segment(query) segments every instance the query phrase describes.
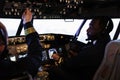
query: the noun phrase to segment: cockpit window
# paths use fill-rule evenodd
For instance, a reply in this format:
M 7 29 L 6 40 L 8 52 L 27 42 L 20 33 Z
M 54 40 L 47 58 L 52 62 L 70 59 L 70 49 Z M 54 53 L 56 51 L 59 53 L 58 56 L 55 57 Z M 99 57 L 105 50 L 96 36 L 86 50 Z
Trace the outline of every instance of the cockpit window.
M 66 19 L 34 19 L 33 23 L 34 23 L 35 28 L 39 33 L 40 34 L 50 34 L 48 33 L 59 34 L 72 35 L 76 35 L 75 34 L 77 30 L 80 26 L 83 20 L 84 19 L 72 19 L 66 20 L 68 19 L 64 20 Z M 10 19 L 4 18 L 0 18 L 0 20 L 7 28 L 8 32 L 8 36 L 15 36 L 21 20 L 19 19 L 12 19 L 8 18 Z M 91 19 L 87 20 L 81 31 L 79 36 L 78 39 L 80 41 L 86 42 L 85 40 L 87 36 L 86 35 L 86 29 L 87 29 L 89 25 L 90 20 Z M 110 33 L 112 40 L 114 35 L 120 20 L 120 19 L 116 18 L 118 19 L 112 19 L 114 24 L 114 28 L 112 32 Z M 21 35 L 24 35 L 24 31 L 22 29 Z M 118 38 L 119 40 L 120 36 L 120 34 Z

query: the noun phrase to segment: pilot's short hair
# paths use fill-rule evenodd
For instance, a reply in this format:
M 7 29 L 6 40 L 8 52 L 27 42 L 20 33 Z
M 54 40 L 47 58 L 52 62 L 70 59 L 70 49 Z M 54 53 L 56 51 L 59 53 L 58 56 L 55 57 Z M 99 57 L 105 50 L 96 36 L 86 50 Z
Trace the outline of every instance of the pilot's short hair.
M 106 16 L 98 16 L 93 18 L 95 21 L 95 19 L 99 19 L 100 21 L 100 25 L 102 26 L 103 30 L 104 33 L 108 33 L 108 34 L 112 31 L 113 27 L 113 22 L 111 18 Z

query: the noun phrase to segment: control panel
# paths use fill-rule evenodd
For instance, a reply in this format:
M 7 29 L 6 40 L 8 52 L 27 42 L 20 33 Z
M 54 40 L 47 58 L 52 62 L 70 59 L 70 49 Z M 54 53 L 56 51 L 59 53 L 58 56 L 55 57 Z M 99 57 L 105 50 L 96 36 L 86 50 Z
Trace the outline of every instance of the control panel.
M 41 19 L 68 19 L 72 18 L 73 19 L 78 18 L 76 19 L 81 18 L 96 16 L 105 16 L 105 15 L 107 16 L 116 17 L 120 16 L 120 7 L 119 9 L 120 2 L 119 4 L 118 0 L 1 0 L 0 3 L 0 17 L 5 18 L 21 18 L 21 14 L 22 14 L 26 7 L 30 8 L 33 13 L 34 18 Z
M 24 11 L 26 7 L 30 8 L 33 12 L 34 14 L 34 18 L 40 18 L 44 19 L 48 18 L 52 19 L 50 18 L 63 18 L 67 16 L 65 16 L 66 14 L 70 17 L 71 15 L 75 15 L 72 13 L 77 13 L 78 11 L 78 5 L 82 3 L 81 0 L 72 0 L 74 1 L 70 0 L 29 0 L 25 1 L 17 0 L 5 0 L 4 3 L 1 3 L 1 7 L 2 5 L 4 6 L 0 9 L 2 9 L 1 11 L 2 17 L 8 17 L 8 16 L 12 18 L 21 18 L 21 15 L 23 11 Z M 69 12 L 69 16 L 68 14 Z
M 73 36 L 68 35 L 56 34 L 40 34 L 39 37 L 42 48 L 43 48 L 42 51 L 43 56 L 43 60 L 49 59 L 50 57 L 50 50 L 54 50 L 53 49 L 57 51 L 55 52 L 62 53 L 63 53 L 64 48 L 65 44 L 67 44 Z M 25 36 L 12 36 L 8 38 L 8 45 L 9 53 L 13 55 L 22 55 L 26 54 L 28 46 L 27 47 Z

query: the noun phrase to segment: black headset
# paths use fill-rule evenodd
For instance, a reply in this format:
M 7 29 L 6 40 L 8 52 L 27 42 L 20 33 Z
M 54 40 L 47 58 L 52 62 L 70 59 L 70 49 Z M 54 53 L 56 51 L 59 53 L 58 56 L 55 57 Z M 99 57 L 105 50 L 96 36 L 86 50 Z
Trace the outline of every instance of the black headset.
M 108 20 L 105 28 L 103 32 L 105 34 L 109 34 L 113 29 L 113 22 L 111 18 L 108 18 Z

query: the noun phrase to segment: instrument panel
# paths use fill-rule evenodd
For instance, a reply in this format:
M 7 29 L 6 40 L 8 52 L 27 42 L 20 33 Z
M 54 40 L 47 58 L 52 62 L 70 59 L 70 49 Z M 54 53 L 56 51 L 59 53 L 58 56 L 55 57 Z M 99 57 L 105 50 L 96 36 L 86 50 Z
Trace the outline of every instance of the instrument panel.
M 69 35 L 57 34 L 40 34 L 39 36 L 40 42 L 42 46 L 43 50 L 42 52 L 43 56 L 43 60 L 45 60 L 50 58 L 49 55 L 49 50 L 54 48 L 58 53 L 63 53 L 63 50 L 65 49 L 63 49 L 66 43 L 67 44 L 70 40 L 70 38 L 71 40 L 73 36 Z M 8 45 L 9 53 L 13 55 L 17 55 L 15 54 L 20 55 L 26 54 L 27 50 L 28 47 L 26 43 L 25 36 L 12 36 L 8 38 Z

